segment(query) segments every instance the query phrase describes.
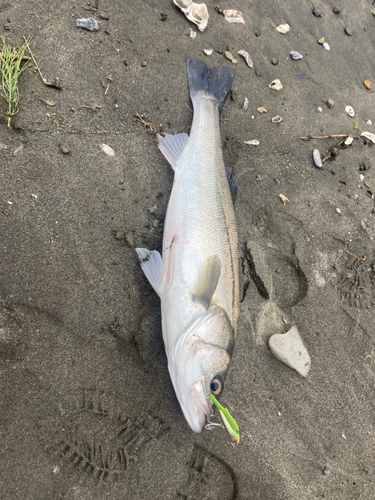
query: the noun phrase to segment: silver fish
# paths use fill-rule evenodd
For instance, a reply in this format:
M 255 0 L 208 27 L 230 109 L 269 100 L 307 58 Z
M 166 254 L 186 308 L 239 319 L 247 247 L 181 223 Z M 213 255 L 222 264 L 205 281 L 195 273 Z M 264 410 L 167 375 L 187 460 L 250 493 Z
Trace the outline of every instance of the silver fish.
M 234 209 L 234 203 L 238 187 L 237 180 L 224 165 L 219 123 L 219 112 L 223 106 L 231 88 L 235 74 L 234 69 L 225 67 L 209 69 L 202 61 L 189 60 L 187 64 L 189 90 L 194 109 L 194 115 L 190 136 L 184 133 L 175 135 L 158 136 L 159 148 L 176 172 L 165 221 L 162 258 L 158 251 L 136 248 L 143 271 L 161 300 L 163 336 L 171 379 L 182 410 L 189 425 L 194 432 L 201 433 L 212 412 L 211 402 L 209 396 L 211 392 L 217 397 L 222 392 L 232 353 L 236 334 L 239 309 L 239 281 L 238 240 Z

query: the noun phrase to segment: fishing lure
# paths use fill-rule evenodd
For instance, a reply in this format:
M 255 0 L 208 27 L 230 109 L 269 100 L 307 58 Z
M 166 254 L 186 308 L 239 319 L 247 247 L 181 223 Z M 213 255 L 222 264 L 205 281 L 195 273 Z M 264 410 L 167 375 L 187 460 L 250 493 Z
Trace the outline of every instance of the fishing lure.
M 210 395 L 210 399 L 218 409 L 221 417 L 231 439 L 231 443 L 234 447 L 238 445 L 240 441 L 240 437 L 239 428 L 235 420 L 230 414 L 228 409 L 223 407 L 211 393 Z

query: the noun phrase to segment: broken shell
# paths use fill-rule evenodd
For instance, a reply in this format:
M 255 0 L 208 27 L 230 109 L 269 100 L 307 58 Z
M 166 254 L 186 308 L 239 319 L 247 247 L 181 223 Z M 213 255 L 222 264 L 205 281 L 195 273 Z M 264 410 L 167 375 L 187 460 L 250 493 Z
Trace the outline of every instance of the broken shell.
M 204 49 L 204 53 L 208 56 L 212 54 L 213 50 L 214 49 Z
M 99 30 L 99 26 L 96 20 L 91 17 L 90 18 L 86 18 L 76 19 L 75 24 L 76 27 L 80 27 L 86 29 L 90 31 L 97 31 Z
M 353 137 L 346 137 L 348 138 L 344 141 L 344 145 L 348 146 L 352 144 L 353 140 Z
M 303 58 L 303 56 L 299 53 L 295 51 L 291 51 L 290 54 L 291 58 L 294 60 L 299 60 Z
M 110 156 L 114 156 L 115 155 L 114 151 L 109 145 L 105 144 L 101 144 L 101 148 L 106 154 Z
M 232 56 L 231 52 L 227 51 L 226 50 L 224 54 L 227 59 L 231 61 L 233 60 L 233 54 Z
M 259 145 L 259 141 L 254 139 L 254 140 L 246 141 L 243 143 L 249 146 L 255 146 Z
M 245 22 L 240 11 L 234 10 L 224 10 L 223 13 L 226 20 L 231 23 L 238 23 L 245 24 Z
M 365 80 L 363 83 L 366 88 L 370 90 L 372 88 L 372 84 L 370 80 Z
M 282 121 L 282 117 L 278 115 L 274 117 L 273 117 L 271 121 L 276 124 L 281 122 Z
M 341 210 L 338 208 L 335 209 L 337 214 L 341 214 Z
M 353 117 L 355 113 L 354 114 L 354 109 L 350 106 L 346 106 L 345 109 L 346 113 L 350 116 Z
M 281 90 L 283 87 L 279 79 L 274 79 L 269 86 L 270 88 L 277 91 Z
M 366 226 L 365 222 L 362 220 L 361 219 L 360 223 L 363 229 L 366 230 L 367 229 Z
M 247 64 L 250 68 L 253 68 L 253 63 L 251 59 L 249 54 L 245 51 L 241 50 L 237 53 L 242 56 L 243 56 Z
M 330 47 L 328 43 L 326 42 L 324 42 L 323 45 L 322 45 L 325 50 L 329 51 L 330 49 Z
M 371 126 L 372 124 L 372 122 L 369 118 L 366 123 L 367 125 Z
M 207 9 L 207 7 L 204 3 L 200 4 L 196 4 L 190 0 L 173 0 L 174 4 L 180 8 L 187 18 L 187 19 L 196 24 L 199 30 L 202 31 L 207 27 L 209 16 Z
M 361 133 L 361 137 L 364 137 L 369 140 L 373 143 L 375 143 L 375 134 L 368 132 L 367 133 L 366 131 Z
M 332 108 L 334 104 L 334 102 L 330 97 L 327 101 L 327 104 L 328 108 Z
M 282 194 L 279 194 L 279 198 L 280 198 L 284 206 L 288 201 L 289 203 L 289 199 Z
M 245 110 L 247 110 L 249 105 L 249 101 L 247 97 L 244 97 L 244 101 L 243 108 Z
M 317 168 L 322 168 L 323 165 L 322 162 L 320 153 L 318 149 L 314 149 L 313 152 L 313 159 L 314 163 Z
M 290 26 L 287 24 L 282 24 L 278 26 L 277 26 L 276 30 L 280 33 L 285 34 L 289 32 L 290 30 Z
M 190 30 L 189 34 L 190 38 L 194 39 L 196 38 L 197 32 L 195 32 L 191 27 Z
M 260 113 L 267 113 L 267 110 L 262 106 L 260 107 L 256 110 Z

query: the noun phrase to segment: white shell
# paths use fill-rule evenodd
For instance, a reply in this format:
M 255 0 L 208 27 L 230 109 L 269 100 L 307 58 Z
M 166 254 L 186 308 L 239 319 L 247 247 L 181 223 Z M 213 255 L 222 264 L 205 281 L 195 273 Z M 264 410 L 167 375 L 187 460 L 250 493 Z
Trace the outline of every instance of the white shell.
M 114 151 L 109 145 L 105 144 L 101 144 L 101 148 L 106 154 L 110 156 L 114 156 L 115 155 Z
M 367 120 L 366 124 L 370 126 L 372 125 L 372 121 L 370 120 L 371 119 Z
M 293 60 L 299 60 L 303 58 L 303 56 L 298 52 L 296 51 L 292 51 L 291 50 L 290 55 Z
M 245 110 L 247 110 L 249 105 L 249 101 L 247 97 L 244 97 L 244 101 L 243 108 Z
M 269 86 L 270 88 L 277 91 L 281 90 L 283 87 L 279 79 L 274 79 Z
M 314 163 L 317 168 L 322 168 L 323 165 L 322 162 L 320 153 L 318 149 L 314 149 L 313 152 L 313 159 Z
M 288 201 L 289 203 L 289 199 L 282 194 L 279 194 L 279 197 L 283 204 L 284 206 Z
M 189 34 L 190 38 L 195 39 L 197 35 L 197 31 L 196 33 L 191 27 L 190 30 Z
M 354 114 L 354 109 L 350 106 L 346 106 L 345 109 L 346 113 L 350 116 L 353 117 L 355 113 Z
M 325 50 L 329 51 L 330 49 L 330 47 L 328 43 L 326 42 L 324 42 L 323 45 L 322 45 Z
M 277 26 L 276 30 L 280 33 L 285 34 L 289 32 L 290 30 L 290 26 L 287 24 L 282 24 L 278 26 Z
M 231 23 L 238 23 L 245 24 L 245 22 L 240 11 L 234 10 L 224 10 L 223 13 L 226 20 Z
M 250 68 L 253 68 L 253 63 L 251 59 L 249 54 L 246 51 L 242 50 L 241 50 L 237 53 L 242 56 L 243 56 L 246 62 Z
M 347 138 L 344 142 L 345 145 L 347 146 L 351 145 L 353 141 L 353 137 L 347 137 Z
M 364 131 L 366 132 L 361 133 L 361 137 L 364 137 L 374 143 L 375 143 L 375 134 L 368 132 Z
M 207 27 L 209 16 L 207 9 L 207 7 L 204 3 L 202 4 L 197 4 L 189 0 L 173 0 L 174 4 L 180 8 L 187 18 L 187 19 L 196 24 L 199 30 L 202 31 Z
M 259 145 L 259 141 L 254 139 L 255 140 L 245 141 L 244 144 L 251 146 L 255 146 Z
M 204 49 L 204 53 L 208 56 L 212 54 L 213 50 L 214 49 Z
M 278 115 L 277 115 L 271 119 L 272 123 L 278 124 L 279 123 L 282 121 L 282 117 Z

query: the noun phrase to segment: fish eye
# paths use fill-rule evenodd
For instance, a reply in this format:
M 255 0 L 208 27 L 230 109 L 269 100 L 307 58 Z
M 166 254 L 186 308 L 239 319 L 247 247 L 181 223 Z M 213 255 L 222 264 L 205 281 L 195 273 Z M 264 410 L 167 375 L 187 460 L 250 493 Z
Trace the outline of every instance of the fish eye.
M 217 376 L 211 381 L 210 388 L 211 392 L 215 395 L 220 395 L 223 390 L 224 386 L 224 383 L 221 377 Z

